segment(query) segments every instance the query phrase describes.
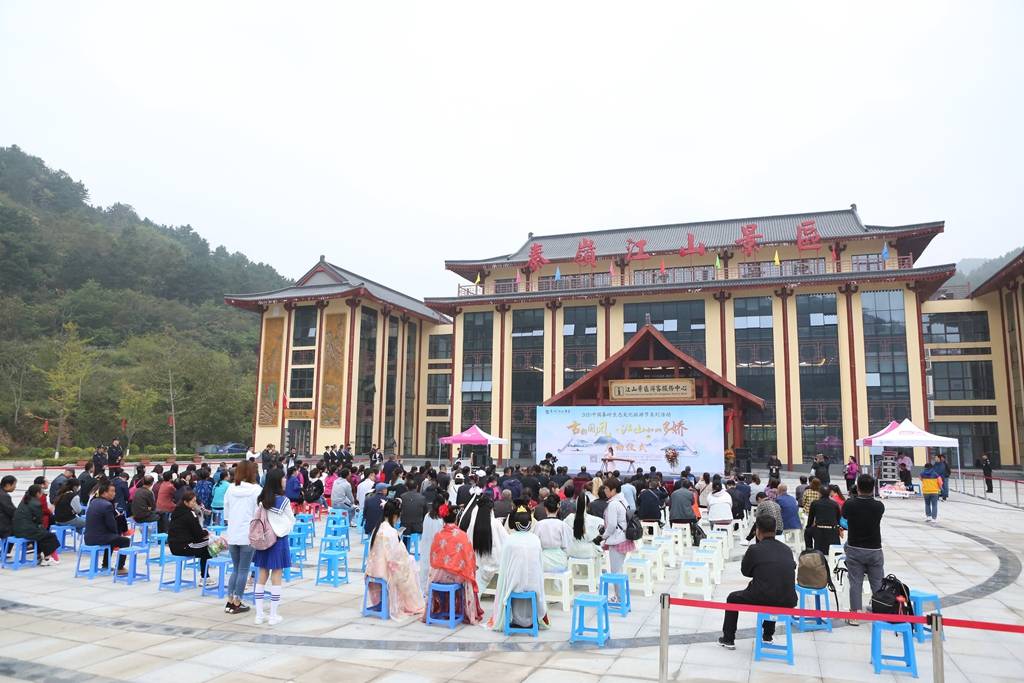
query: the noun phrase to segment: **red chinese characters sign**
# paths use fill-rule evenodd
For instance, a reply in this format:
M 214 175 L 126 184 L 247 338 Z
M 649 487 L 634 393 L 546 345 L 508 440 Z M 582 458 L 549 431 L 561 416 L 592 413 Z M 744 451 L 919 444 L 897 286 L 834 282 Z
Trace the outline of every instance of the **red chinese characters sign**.
M 690 256 L 696 254 L 703 256 L 706 252 L 706 247 L 703 242 L 697 243 L 695 237 L 692 233 L 688 233 L 686 246 L 680 248 L 679 253 L 680 257 Z
M 650 258 L 650 254 L 646 253 L 645 249 L 646 245 L 646 240 L 642 239 L 637 240 L 627 239 L 626 244 L 627 246 L 625 258 L 626 264 L 634 260 L 645 260 Z
M 797 227 L 796 241 L 798 250 L 820 250 L 822 245 L 821 239 L 816 227 L 815 221 L 811 220 L 801 221 Z
M 763 239 L 763 235 L 757 232 L 757 224 L 749 224 L 741 227 L 741 238 L 736 240 L 736 244 L 740 246 L 747 257 L 751 257 L 757 252 L 760 247 L 759 240 Z
M 580 265 L 586 265 L 592 267 L 596 267 L 596 248 L 594 242 L 586 237 L 580 240 L 575 258 L 575 262 Z
M 543 256 L 543 245 L 539 243 L 532 243 L 530 250 L 527 266 L 531 272 L 535 272 L 550 261 Z

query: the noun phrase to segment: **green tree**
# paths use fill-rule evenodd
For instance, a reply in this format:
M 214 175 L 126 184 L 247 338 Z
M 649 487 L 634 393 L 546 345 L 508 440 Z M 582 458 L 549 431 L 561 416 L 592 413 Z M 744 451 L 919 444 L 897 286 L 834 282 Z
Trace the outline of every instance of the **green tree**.
M 153 389 L 149 388 L 139 389 L 127 383 L 122 383 L 120 390 L 120 397 L 118 403 L 118 415 L 125 421 L 126 454 L 130 454 L 131 444 L 134 438 L 138 433 L 155 427 L 158 421 L 158 406 L 161 396 Z
M 87 340 L 81 339 L 76 323 L 65 323 L 61 334 L 54 342 L 56 361 L 55 366 L 43 372 L 49 389 L 50 405 L 58 420 L 55 448 L 55 456 L 59 456 L 60 447 L 65 433 L 66 422 L 75 414 L 81 401 L 82 387 L 92 368 L 96 354 L 88 348 Z

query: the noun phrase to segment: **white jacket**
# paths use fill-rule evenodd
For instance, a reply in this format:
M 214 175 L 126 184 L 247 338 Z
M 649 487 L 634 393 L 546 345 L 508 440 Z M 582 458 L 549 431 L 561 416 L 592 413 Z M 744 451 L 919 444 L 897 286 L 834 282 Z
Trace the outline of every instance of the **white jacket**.
M 605 530 L 603 536 L 604 544 L 610 547 L 624 543 L 627 539 L 625 533 L 627 521 L 626 501 L 622 493 L 618 493 L 609 500 L 604 513 Z
M 287 537 L 291 532 L 295 523 L 295 519 L 290 502 L 287 498 L 279 495 L 280 507 L 267 510 L 267 518 L 273 531 L 278 538 Z
M 723 489 L 717 493 L 712 493 L 708 498 L 708 519 L 712 522 L 724 522 L 732 520 L 732 497 L 727 490 Z
M 249 545 L 249 528 L 251 520 L 255 516 L 257 500 L 262 490 L 260 486 L 243 481 L 236 485 L 231 485 L 225 493 L 224 498 L 224 518 L 227 524 L 227 528 L 224 537 L 230 545 Z

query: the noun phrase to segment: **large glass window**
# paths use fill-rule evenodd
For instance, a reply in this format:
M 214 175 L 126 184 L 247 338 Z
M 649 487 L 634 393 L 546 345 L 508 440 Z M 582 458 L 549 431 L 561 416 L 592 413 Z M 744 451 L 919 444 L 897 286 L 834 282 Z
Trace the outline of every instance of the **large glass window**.
M 318 315 L 318 309 L 314 306 L 304 306 L 293 309 L 293 338 L 292 343 L 293 347 L 300 347 L 315 346 Z
M 378 314 L 375 309 L 365 307 L 361 309 L 358 371 L 357 416 L 355 444 L 357 453 L 366 454 L 373 444 L 373 415 L 376 390 Z
M 993 400 L 995 396 L 993 373 L 991 361 L 950 361 L 950 362 L 932 362 L 932 376 L 933 396 L 934 400 Z
M 536 407 L 544 401 L 544 308 L 515 310 L 512 313 L 512 365 L 511 380 L 512 384 L 511 457 L 533 461 L 536 445 Z
M 493 339 L 493 313 L 488 311 L 463 314 L 463 346 L 462 355 L 463 367 L 461 383 L 462 407 L 462 428 L 465 429 L 476 423 L 484 431 L 491 431 Z
M 736 349 L 736 382 L 738 386 L 766 400 L 764 409 L 749 407 L 744 411 L 744 446 L 750 449 L 751 456 L 756 461 L 766 461 L 768 457 L 777 453 L 777 436 L 775 412 L 775 372 L 773 334 L 772 299 L 767 297 L 734 298 L 734 334 Z
M 1013 315 L 1016 290 L 1005 293 L 1003 301 L 1006 313 L 1008 349 L 1010 361 L 1010 378 L 1012 387 L 1014 418 L 1016 425 L 1016 432 L 1019 440 L 1024 434 L 1024 394 L 1022 388 L 1022 370 L 1020 362 L 1016 315 Z
M 388 328 L 384 416 L 384 440 L 383 449 L 386 454 L 392 454 L 396 452 L 397 445 L 395 439 L 396 400 L 398 363 L 400 350 L 398 346 L 399 334 L 399 319 L 391 315 L 388 319 Z
M 990 341 L 990 335 L 987 312 L 970 312 L 934 313 L 922 315 L 922 324 L 925 343 L 945 343 L 986 342 Z
M 413 441 L 414 435 L 414 425 L 417 418 L 416 414 L 416 381 L 417 371 L 416 362 L 418 346 L 418 327 L 416 323 L 411 321 L 406 324 L 406 345 L 404 391 L 403 424 L 402 432 L 403 440 L 403 454 L 412 454 L 415 446 Z
M 802 421 L 801 436 L 804 462 L 811 462 L 818 453 L 825 455 L 831 462 L 842 462 L 842 408 L 839 359 L 838 354 L 838 323 L 836 294 L 817 293 L 796 296 L 800 394 Z
M 597 306 L 576 306 L 563 308 L 563 388 L 568 387 L 595 367 L 597 363 Z
M 851 269 L 858 272 L 871 271 L 880 271 L 885 269 L 885 262 L 880 253 L 873 253 L 869 254 L 859 254 L 851 256 Z
M 451 434 L 451 422 L 436 422 L 432 421 L 426 423 L 426 428 L 425 432 L 426 436 L 426 455 L 429 460 L 434 460 L 439 458 L 446 461 L 450 456 L 451 446 L 439 444 L 439 439 Z
M 628 341 L 646 323 L 646 315 L 650 315 L 651 324 L 663 334 L 676 347 L 703 363 L 705 362 L 705 313 L 703 300 L 688 300 L 690 301 L 628 303 L 623 306 L 624 320 L 624 343 Z
M 427 405 L 448 405 L 450 400 L 451 375 L 447 374 L 429 374 L 427 377 Z
M 898 422 L 910 417 L 910 397 L 905 316 L 903 292 L 898 290 L 861 292 L 865 353 L 865 369 L 864 380 L 866 385 L 869 422 L 869 430 L 872 434 L 894 420 Z
M 452 355 L 452 334 L 435 334 L 429 336 L 428 351 L 429 359 L 433 360 L 440 359 L 450 359 Z
M 288 396 L 289 400 L 298 399 L 311 399 L 313 396 L 314 374 L 314 368 L 310 367 L 306 368 L 292 368 Z
M 998 467 L 1001 463 L 999 450 L 998 425 L 994 422 L 943 422 L 935 421 L 929 423 L 929 430 L 938 435 L 956 438 L 959 440 L 959 452 L 962 464 L 966 466 L 978 466 L 982 455 L 988 455 L 993 466 Z M 952 449 L 939 449 L 939 452 L 945 452 L 949 463 L 957 463 L 956 451 Z

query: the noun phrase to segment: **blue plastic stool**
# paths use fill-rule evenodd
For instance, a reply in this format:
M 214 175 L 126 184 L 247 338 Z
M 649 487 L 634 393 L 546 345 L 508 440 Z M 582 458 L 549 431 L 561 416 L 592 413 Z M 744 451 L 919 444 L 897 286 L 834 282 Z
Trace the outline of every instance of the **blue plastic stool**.
M 224 524 L 223 508 L 211 507 L 211 523 L 216 524 Z
M 348 510 L 341 508 L 330 508 L 328 511 L 328 518 L 327 516 L 328 525 L 335 520 L 347 527 L 350 525 L 351 518 Z
M 349 540 L 349 526 L 342 518 L 338 517 L 331 518 L 329 517 L 325 525 L 324 535 L 343 536 L 347 544 Z
M 570 643 L 581 642 L 593 642 L 603 647 L 610 637 L 609 612 L 608 600 L 606 596 L 599 594 L 584 593 L 576 596 L 573 602 L 573 610 Z M 596 612 L 596 628 L 592 628 L 585 625 L 587 608 L 594 608 Z
M 923 617 L 926 613 L 925 605 L 934 605 L 934 612 L 941 615 L 941 601 L 938 595 L 915 590 L 910 590 L 910 598 L 915 615 Z M 925 642 L 930 638 L 932 630 L 930 626 L 923 624 L 912 624 L 915 639 L 919 642 Z M 943 639 L 945 639 L 945 633 L 943 633 Z
M 207 562 L 207 572 L 209 576 L 213 576 L 213 570 L 218 569 L 216 586 L 206 586 L 205 581 L 201 588 L 201 597 L 204 597 L 215 592 L 218 598 L 223 599 L 226 595 L 226 575 L 231 563 L 230 557 L 225 555 L 219 555 L 216 557 L 210 558 Z
M 210 524 L 206 528 L 211 536 L 220 536 L 225 533 L 227 528 L 226 525 Z
M 84 575 L 90 580 L 99 575 L 104 575 L 110 572 L 110 569 L 102 569 L 100 566 L 102 557 L 111 550 L 109 546 L 98 546 L 86 545 L 84 542 L 79 545 L 74 577 L 77 578 Z M 81 565 L 81 559 L 88 554 L 88 564 L 84 570 Z
M 758 613 L 755 638 L 754 661 L 769 660 L 777 660 L 784 661 L 790 665 L 794 665 L 794 656 L 792 634 L 792 620 L 791 616 Z M 765 642 L 763 638 L 763 626 L 765 621 L 774 621 L 778 627 L 782 625 L 786 641 L 784 645 Z M 774 637 L 778 636 L 778 628 Z
M 295 515 L 295 521 L 298 523 L 313 523 L 313 515 L 309 513 L 300 513 Z
M 916 657 L 913 645 L 914 636 L 911 623 L 893 623 L 873 621 L 872 626 L 871 654 L 874 673 L 878 674 L 882 671 L 910 672 L 914 678 L 918 677 Z M 903 639 L 903 655 L 887 655 L 882 653 L 882 634 L 887 631 L 895 633 Z M 891 664 L 887 662 L 900 662 L 900 665 Z
M 70 550 L 77 550 L 78 529 L 71 525 L 51 524 L 50 531 L 55 534 L 60 542 L 59 551 Z M 72 544 L 67 544 L 67 535 L 70 531 L 72 538 Z
M 805 609 L 805 600 L 813 596 L 815 610 L 822 611 L 822 596 L 824 600 L 824 611 L 831 611 L 830 600 L 827 587 L 818 589 L 797 585 L 796 589 L 799 596 L 799 609 Z M 797 628 L 803 632 L 822 630 L 832 632 L 832 618 L 816 617 L 797 617 Z
M 145 522 L 136 524 L 135 528 L 140 534 L 140 540 L 134 542 L 134 545 L 147 548 L 155 543 L 158 532 L 158 523 L 155 521 L 151 522 Z
M 133 585 L 136 580 L 140 580 L 151 581 L 150 568 L 149 564 L 145 559 L 145 555 L 142 564 L 145 571 L 138 570 L 138 558 L 140 554 L 144 554 L 147 549 L 135 546 L 130 546 L 125 548 L 117 548 L 115 554 L 111 557 L 110 566 L 115 566 L 114 558 L 119 554 L 127 557 L 126 567 L 128 572 L 127 575 L 121 576 L 116 571 L 112 572 L 113 576 L 113 583 L 123 582 L 127 585 Z
M 292 534 L 294 536 L 301 536 L 304 544 L 313 547 L 314 526 L 312 522 L 296 522 L 293 527 Z
M 624 616 L 629 614 L 631 606 L 629 580 L 627 574 L 615 573 L 605 573 L 600 576 L 600 594 L 608 598 L 609 594 L 609 586 L 616 586 L 619 600 L 617 603 L 612 601 L 609 597 L 608 603 L 610 611 Z
M 511 592 L 505 606 L 504 634 L 509 635 L 520 633 L 531 635 L 535 637 L 539 635 L 538 613 L 537 606 L 537 594 L 532 591 L 527 592 Z M 531 627 L 517 627 L 512 625 L 512 602 L 517 599 L 529 600 L 531 604 L 532 614 Z
M 445 625 L 454 630 L 464 619 L 463 601 L 462 597 L 463 589 L 462 584 L 444 583 L 431 583 L 426 610 L 426 625 L 434 624 Z M 435 592 L 447 596 L 448 607 L 447 611 L 433 612 L 433 601 Z M 444 599 L 442 596 L 442 605 Z
M 149 557 L 147 552 L 148 562 L 158 564 L 162 566 L 166 562 L 167 552 L 166 546 L 168 537 L 167 533 L 158 533 L 151 537 L 153 541 L 150 546 L 156 545 L 159 549 L 159 555 L 156 557 Z
M 347 536 L 343 536 L 331 534 L 326 534 L 321 537 L 320 550 L 322 552 L 326 550 L 333 550 L 350 551 L 350 545 Z
M 172 554 L 168 556 L 165 562 L 161 564 L 160 579 L 158 586 L 158 591 L 169 589 L 176 593 L 180 592 L 183 587 L 196 588 L 198 585 L 195 558 L 191 556 L 180 556 Z M 166 565 L 174 564 L 174 579 L 164 581 L 164 572 Z M 184 577 L 185 570 L 190 568 L 192 572 L 191 580 Z
M 420 542 L 421 534 L 417 533 L 412 533 L 403 536 L 403 541 L 409 553 L 414 555 L 414 557 L 418 562 L 420 559 Z
M 349 584 L 347 554 L 344 550 L 329 549 L 322 550 L 319 556 L 315 585 L 326 583 L 336 587 L 342 584 Z
M 34 566 L 38 563 L 39 555 L 37 542 L 33 540 L 12 536 L 8 536 L 4 541 L 2 551 L 2 560 L 0 560 L 0 566 L 16 570 L 26 566 Z M 28 557 L 30 546 L 33 554 L 33 559 L 29 560 Z M 8 552 L 12 552 L 11 560 L 7 561 L 7 556 Z
M 362 616 L 374 616 L 384 620 L 389 619 L 390 615 L 388 603 L 388 590 L 387 583 L 384 579 L 368 576 L 366 576 L 365 583 L 362 610 Z M 368 606 L 368 602 L 369 586 L 374 583 L 378 584 L 381 588 L 381 600 L 378 605 Z
M 289 552 L 292 560 L 294 561 L 298 560 L 300 564 L 307 560 L 307 548 L 304 536 L 292 534 L 288 536 Z

